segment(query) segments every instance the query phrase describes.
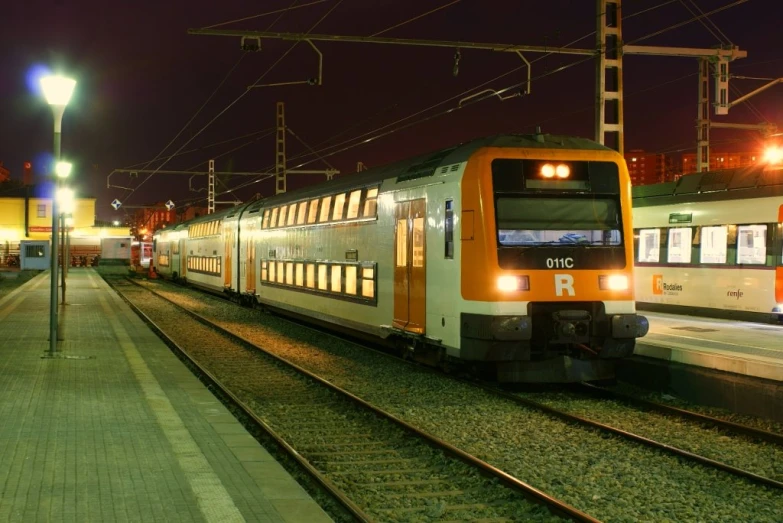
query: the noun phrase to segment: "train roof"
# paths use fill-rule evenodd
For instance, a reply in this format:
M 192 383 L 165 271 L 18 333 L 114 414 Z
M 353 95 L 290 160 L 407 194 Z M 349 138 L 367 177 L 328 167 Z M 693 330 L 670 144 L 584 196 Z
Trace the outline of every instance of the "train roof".
M 351 188 L 377 184 L 386 179 L 398 176 L 413 179 L 430 175 L 438 168 L 445 165 L 452 165 L 466 161 L 478 150 L 485 147 L 606 151 L 616 153 L 611 149 L 589 139 L 571 136 L 544 134 L 503 134 L 479 138 L 457 145 L 367 170 L 279 195 L 264 198 L 180 223 L 176 227 L 186 226 L 190 224 L 226 218 L 240 213 L 249 214 L 266 207 L 314 197 L 335 192 L 341 192 Z
M 633 207 L 639 207 L 687 202 L 716 201 L 768 197 L 783 195 L 783 168 L 770 168 L 767 164 L 758 163 L 753 166 L 684 175 L 675 182 L 638 186 L 632 188 Z
M 430 175 L 438 168 L 445 165 L 451 165 L 467 161 L 477 150 L 487 147 L 510 148 L 581 150 L 615 151 L 591 140 L 579 137 L 544 134 L 504 134 L 475 139 L 461 144 L 345 176 L 326 182 L 260 200 L 251 205 L 248 210 L 314 197 L 319 195 L 342 191 L 352 188 L 380 183 L 386 179 L 398 176 L 413 179 Z

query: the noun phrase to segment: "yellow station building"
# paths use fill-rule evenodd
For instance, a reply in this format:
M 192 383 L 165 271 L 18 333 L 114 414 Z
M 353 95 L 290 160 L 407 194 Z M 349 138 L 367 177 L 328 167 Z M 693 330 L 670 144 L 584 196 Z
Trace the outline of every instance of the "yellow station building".
M 0 193 L 0 266 L 17 266 L 21 264 L 21 268 L 44 269 L 49 267 L 52 223 L 52 199 L 25 195 L 25 187 L 17 190 Z M 90 263 L 98 254 L 103 258 L 124 257 L 124 252 L 118 253 L 117 249 L 126 242 L 129 259 L 132 240 L 130 229 L 126 227 L 96 225 L 95 212 L 96 198 L 75 198 L 71 217 L 67 218 L 67 243 L 69 247 L 70 264 L 79 264 L 83 255 Z M 62 221 L 57 228 L 61 234 Z

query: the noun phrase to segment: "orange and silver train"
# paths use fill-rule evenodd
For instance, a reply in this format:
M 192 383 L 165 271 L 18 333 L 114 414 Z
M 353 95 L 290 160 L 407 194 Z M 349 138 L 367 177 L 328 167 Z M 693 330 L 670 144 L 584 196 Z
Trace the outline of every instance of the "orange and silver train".
M 633 190 L 636 261 L 635 283 L 637 300 L 640 308 L 662 312 L 694 314 L 752 321 L 783 321 L 783 165 L 759 163 L 751 167 L 686 175 L 675 182 L 637 187 Z
M 154 260 L 159 274 L 228 293 L 241 300 L 383 340 L 416 360 L 442 366 L 464 365 L 490 372 L 493 379 L 505 382 L 563 382 L 612 378 L 617 360 L 632 355 L 636 338 L 647 333 L 647 319 L 636 314 L 633 292 L 633 243 L 630 178 L 622 155 L 586 139 L 538 134 L 534 135 L 503 135 L 479 139 L 423 156 L 336 179 L 320 185 L 259 200 L 158 231 L 154 239 Z

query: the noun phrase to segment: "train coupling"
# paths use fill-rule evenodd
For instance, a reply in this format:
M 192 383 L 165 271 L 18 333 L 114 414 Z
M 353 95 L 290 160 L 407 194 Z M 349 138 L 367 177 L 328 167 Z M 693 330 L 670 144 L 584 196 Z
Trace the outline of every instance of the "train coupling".
M 554 329 L 554 338 L 552 341 L 556 343 L 584 343 L 589 342 L 590 336 L 590 330 L 591 316 L 587 311 L 581 310 L 563 310 L 552 313 L 552 317 Z

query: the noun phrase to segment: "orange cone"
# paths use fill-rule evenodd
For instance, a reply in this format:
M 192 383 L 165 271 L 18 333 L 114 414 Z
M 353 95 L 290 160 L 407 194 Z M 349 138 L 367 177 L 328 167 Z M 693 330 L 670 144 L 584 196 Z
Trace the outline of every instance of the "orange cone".
M 157 279 L 158 277 L 156 272 L 154 269 L 152 260 L 150 260 L 149 268 L 148 273 L 148 278 L 151 279 Z

